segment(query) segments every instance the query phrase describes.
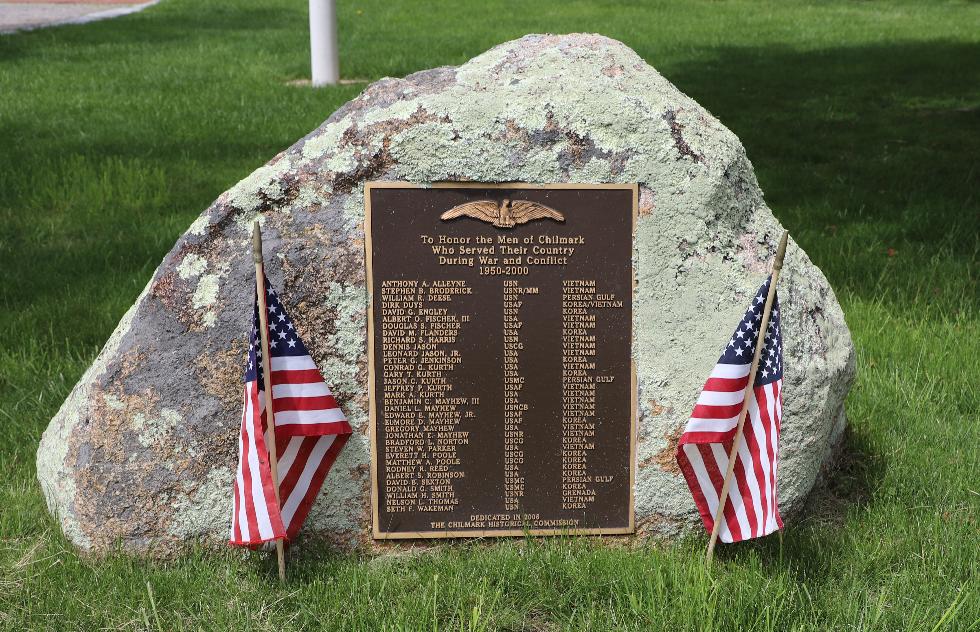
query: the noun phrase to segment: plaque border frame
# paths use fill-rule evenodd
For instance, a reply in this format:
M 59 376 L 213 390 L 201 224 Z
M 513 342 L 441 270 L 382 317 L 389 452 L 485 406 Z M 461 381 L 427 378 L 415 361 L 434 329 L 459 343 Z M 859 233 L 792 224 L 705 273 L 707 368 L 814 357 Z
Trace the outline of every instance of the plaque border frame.
M 630 339 L 631 356 L 636 331 L 632 318 L 632 308 L 637 282 L 632 250 L 635 246 L 639 203 L 639 183 L 587 183 L 463 182 L 441 181 L 423 184 L 400 181 L 367 181 L 364 185 L 364 253 L 366 280 L 366 297 L 369 417 L 370 469 L 371 483 L 370 496 L 372 520 L 372 540 L 391 540 L 469 538 L 571 535 L 627 535 L 635 533 L 636 444 L 638 419 L 638 388 L 636 363 L 634 358 L 630 358 L 631 374 L 628 523 L 627 527 L 567 529 L 487 529 L 387 532 L 380 530 L 378 477 L 376 387 L 374 336 L 372 236 L 371 227 L 371 192 L 375 189 L 448 189 L 468 188 L 485 189 L 583 189 L 628 190 L 632 192 L 632 211 L 630 273 L 632 280 Z

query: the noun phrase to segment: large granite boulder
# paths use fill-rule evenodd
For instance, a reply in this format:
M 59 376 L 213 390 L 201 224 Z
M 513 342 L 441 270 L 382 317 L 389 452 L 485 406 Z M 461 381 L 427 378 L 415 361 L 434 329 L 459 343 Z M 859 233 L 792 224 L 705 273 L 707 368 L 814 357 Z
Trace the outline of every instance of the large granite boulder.
M 641 182 L 641 198 L 635 245 L 635 354 L 639 387 L 639 427 L 635 503 L 640 534 L 675 534 L 699 522 L 695 507 L 673 460 L 675 444 L 702 384 L 749 299 L 763 279 L 782 228 L 765 203 L 742 145 L 733 133 L 620 42 L 596 35 L 531 35 L 499 46 L 456 68 L 439 68 L 375 82 L 318 128 L 218 198 L 180 238 L 45 431 L 37 456 L 38 477 L 49 507 L 68 537 L 82 549 L 100 551 L 121 544 L 125 550 L 167 555 L 189 541 L 224 542 L 227 534 L 240 414 L 241 374 L 251 307 L 253 272 L 248 245 L 250 225 L 257 216 L 263 222 L 269 273 L 356 431 L 331 473 L 304 529 L 307 534 L 350 545 L 369 542 L 369 457 L 363 237 L 363 183 L 368 180 L 444 181 Z M 778 485 L 784 513 L 802 504 L 846 425 L 843 402 L 854 375 L 854 353 L 845 320 L 828 282 L 800 248 L 791 243 L 780 285 L 785 346 L 785 414 Z

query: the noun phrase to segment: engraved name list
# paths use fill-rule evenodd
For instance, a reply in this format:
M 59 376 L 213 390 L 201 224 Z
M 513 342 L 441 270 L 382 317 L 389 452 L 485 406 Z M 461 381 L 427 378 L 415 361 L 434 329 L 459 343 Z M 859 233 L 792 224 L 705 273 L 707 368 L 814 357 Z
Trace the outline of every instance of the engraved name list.
M 375 538 L 443 537 L 567 533 L 625 533 L 633 531 L 632 497 L 636 394 L 631 359 L 632 327 L 632 234 L 636 210 L 635 185 L 434 185 L 426 189 L 403 183 L 369 183 L 366 187 L 366 250 L 369 298 L 369 341 L 373 517 Z

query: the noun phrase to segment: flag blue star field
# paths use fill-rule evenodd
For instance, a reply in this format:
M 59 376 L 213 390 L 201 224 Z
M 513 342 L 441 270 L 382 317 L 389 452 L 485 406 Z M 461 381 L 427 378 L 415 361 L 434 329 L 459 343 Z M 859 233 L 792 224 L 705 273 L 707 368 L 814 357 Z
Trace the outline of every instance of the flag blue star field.
M 739 416 L 741 412 L 770 282 L 770 276 L 758 291 L 706 382 L 679 442 L 676 457 L 707 530 L 711 534 Z M 750 391 L 747 416 L 735 463 L 734 478 L 724 510 L 724 523 L 718 532 L 722 542 L 733 542 L 766 535 L 782 527 L 777 501 L 776 478 L 778 459 L 778 442 L 781 424 L 783 363 L 778 299 L 775 295 L 754 385 Z
M 235 480 L 230 544 L 251 546 L 282 538 L 291 539 L 298 533 L 330 468 L 351 434 L 351 428 L 271 285 L 266 277 L 265 281 L 271 376 L 279 482 L 279 500 L 277 504 L 265 436 L 266 419 L 261 340 L 259 334 L 258 299 L 254 307 L 247 365 L 244 377 L 244 400 L 239 448 L 240 456 Z

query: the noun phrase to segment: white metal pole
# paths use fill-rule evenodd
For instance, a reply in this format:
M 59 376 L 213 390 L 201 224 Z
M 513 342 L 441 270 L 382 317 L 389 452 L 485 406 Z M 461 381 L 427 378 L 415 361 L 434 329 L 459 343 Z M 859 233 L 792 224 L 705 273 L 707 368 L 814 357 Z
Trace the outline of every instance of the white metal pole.
M 312 86 L 316 87 L 336 84 L 339 79 L 339 68 L 337 48 L 337 28 L 335 0 L 309 0 Z

